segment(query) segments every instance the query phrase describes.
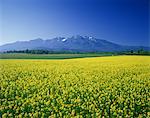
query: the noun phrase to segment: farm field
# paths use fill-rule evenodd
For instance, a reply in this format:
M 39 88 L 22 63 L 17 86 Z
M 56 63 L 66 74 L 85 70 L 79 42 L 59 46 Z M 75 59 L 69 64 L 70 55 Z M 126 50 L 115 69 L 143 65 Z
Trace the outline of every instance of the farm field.
M 83 58 L 78 59 L 56 60 L 49 60 L 27 59 L 18 60 L 8 59 L 0 60 L 0 115 L 4 118 L 14 117 L 19 118 L 33 117 L 36 118 L 40 117 L 45 118 L 51 117 L 58 118 L 64 117 L 68 118 L 73 117 L 79 118 L 80 117 L 91 118 L 108 117 L 115 118 L 122 117 L 129 118 L 133 117 L 146 118 L 150 117 L 150 56 L 115 56 L 111 57 L 105 57 Z
M 1 53 L 0 55 L 0 59 L 50 59 L 54 60 L 55 59 L 69 59 L 78 58 L 93 57 L 110 56 L 114 55 L 110 53 L 95 54 L 87 54 L 89 53 L 85 54 L 32 54 L 18 53 Z

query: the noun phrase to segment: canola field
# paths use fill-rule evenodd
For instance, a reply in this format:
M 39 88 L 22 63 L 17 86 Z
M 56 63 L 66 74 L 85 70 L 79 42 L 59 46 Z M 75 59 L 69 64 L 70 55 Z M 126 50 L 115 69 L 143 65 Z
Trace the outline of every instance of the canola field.
M 21 118 L 69 118 L 73 117 L 78 118 L 101 118 L 99 117 L 108 118 L 129 118 L 133 117 L 146 118 L 150 117 L 150 56 L 115 56 L 113 57 L 106 57 L 86 58 L 78 59 L 56 60 L 0 60 L 0 117 L 5 118 L 13 118 L 11 117 Z

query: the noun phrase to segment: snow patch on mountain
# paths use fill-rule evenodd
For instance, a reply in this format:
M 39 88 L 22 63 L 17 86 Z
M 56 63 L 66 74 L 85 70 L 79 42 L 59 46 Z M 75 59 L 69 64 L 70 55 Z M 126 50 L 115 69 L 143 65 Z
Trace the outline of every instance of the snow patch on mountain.
M 91 36 L 87 38 L 90 40 L 93 41 L 97 42 L 95 41 L 97 40 L 93 37 Z
M 94 38 L 90 36 L 89 39 L 93 39 Z
M 63 41 L 63 42 L 67 40 L 67 38 L 65 38 L 61 40 Z

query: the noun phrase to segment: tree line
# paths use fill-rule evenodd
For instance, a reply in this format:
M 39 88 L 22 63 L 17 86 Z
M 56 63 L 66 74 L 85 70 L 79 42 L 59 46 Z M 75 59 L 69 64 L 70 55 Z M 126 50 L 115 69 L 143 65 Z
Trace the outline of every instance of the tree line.
M 150 51 L 142 50 L 144 49 L 134 50 L 121 51 L 117 52 L 84 52 L 70 51 L 57 51 L 43 50 L 31 50 L 25 49 L 27 50 L 13 50 L 3 52 L 5 53 L 19 53 L 34 54 L 90 54 L 88 53 L 93 54 L 105 54 L 120 55 L 150 55 Z
M 26 49 L 28 50 L 13 50 L 3 52 L 5 53 L 21 53 L 34 54 L 78 54 L 81 52 L 69 51 L 53 51 L 49 50 L 51 51 L 47 50 L 30 50 Z

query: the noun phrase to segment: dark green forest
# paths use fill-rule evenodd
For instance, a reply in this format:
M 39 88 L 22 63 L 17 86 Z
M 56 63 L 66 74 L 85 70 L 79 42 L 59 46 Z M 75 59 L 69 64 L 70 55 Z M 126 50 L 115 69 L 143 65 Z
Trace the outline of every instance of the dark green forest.
M 6 51 L 2 53 L 19 53 L 34 54 L 105 54 L 120 55 L 150 55 L 150 51 L 142 50 L 144 49 L 136 50 L 129 50 L 117 52 L 83 52 L 69 51 L 56 51 L 42 50 L 30 50 L 26 49 L 28 50 L 16 50 Z

